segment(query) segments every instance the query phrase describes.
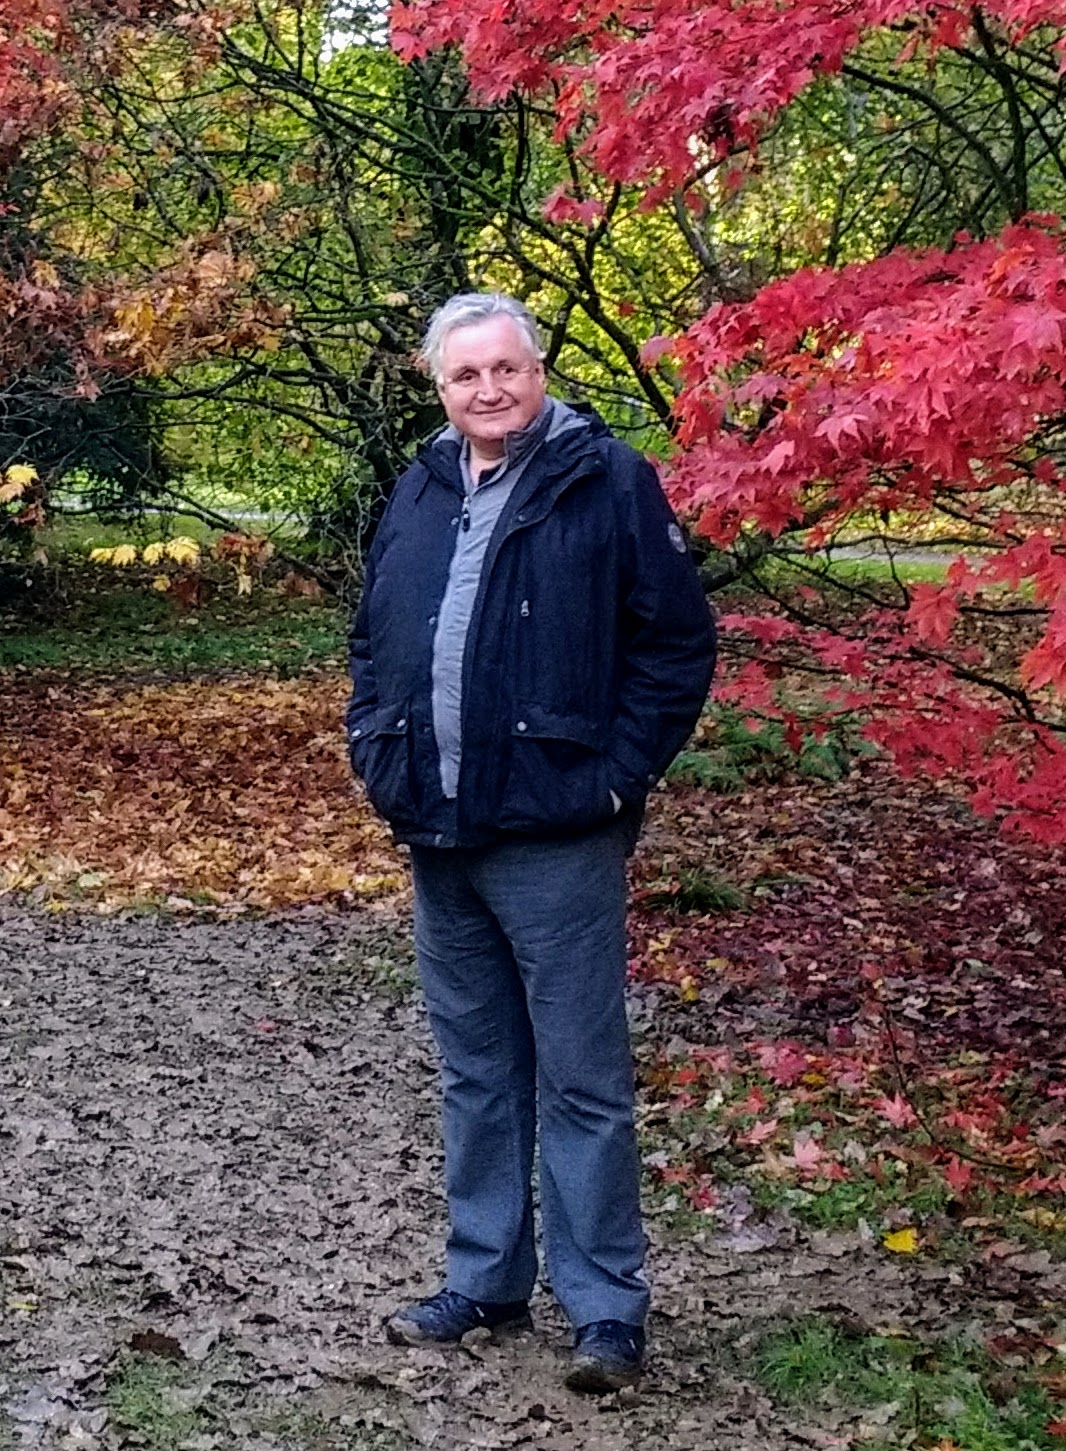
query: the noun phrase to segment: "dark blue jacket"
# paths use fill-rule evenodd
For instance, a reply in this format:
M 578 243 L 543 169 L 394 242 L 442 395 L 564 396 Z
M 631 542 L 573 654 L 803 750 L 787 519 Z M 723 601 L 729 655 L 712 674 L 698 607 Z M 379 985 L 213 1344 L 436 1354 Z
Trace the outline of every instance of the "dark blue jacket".
M 443 846 L 482 846 L 513 836 L 558 836 L 589 830 L 613 817 L 612 788 L 637 822 L 647 794 L 689 735 L 707 695 L 715 658 L 715 631 L 694 565 L 650 464 L 592 417 L 587 428 L 570 430 L 541 445 L 508 501 L 488 547 L 469 630 L 464 661 L 461 767 L 456 801 L 442 796 L 431 706 L 431 665 L 436 618 L 448 576 L 463 501 L 458 442 L 439 438 L 398 479 L 367 560 L 364 588 L 349 637 L 353 692 L 347 714 L 350 759 L 371 800 L 401 842 Z

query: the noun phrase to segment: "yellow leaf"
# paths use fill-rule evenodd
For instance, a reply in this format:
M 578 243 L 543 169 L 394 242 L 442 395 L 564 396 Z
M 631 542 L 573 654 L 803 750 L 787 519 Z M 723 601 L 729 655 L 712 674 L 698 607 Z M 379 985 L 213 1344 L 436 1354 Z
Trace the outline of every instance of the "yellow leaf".
M 165 592 L 169 590 L 171 586 L 171 581 L 168 575 L 161 574 L 154 577 L 152 581 L 152 588 L 158 592 Z
M 400 890 L 406 885 L 406 876 L 401 873 L 383 873 L 381 874 L 357 874 L 345 883 L 358 896 L 368 897 Z
M 159 563 L 166 555 L 166 544 L 161 541 L 156 541 L 146 546 L 142 552 L 142 557 L 145 564 L 153 566 Z
M 198 561 L 201 553 L 199 544 L 189 536 L 178 536 L 168 542 L 165 548 L 166 556 L 181 564 L 191 564 Z
M 108 564 L 112 562 L 113 551 L 111 548 L 99 547 L 90 551 L 89 558 L 90 562 Z
M 122 567 L 136 563 L 138 552 L 135 546 L 126 544 L 115 547 L 111 552 L 110 562 L 114 565 Z
M 250 573 L 239 568 L 236 570 L 237 586 L 237 596 L 250 595 L 252 591 L 252 577 Z
M 682 1000 L 686 1002 L 694 1002 L 698 1000 L 700 995 L 699 987 L 695 979 L 691 976 L 685 976 L 681 978 L 680 984 Z
M 20 1311 L 29 1313 L 34 1312 L 38 1309 L 38 1301 L 34 1298 L 11 1297 L 6 1302 L 6 1306 L 9 1311 Z
M 18 485 L 23 488 L 36 481 L 39 477 L 37 471 L 32 465 L 22 464 L 15 464 L 8 468 L 6 475 L 7 482 L 12 485 Z
M 0 503 L 7 503 L 21 496 L 24 490 L 24 486 L 21 482 L 8 481 L 0 484 Z
M 142 340 L 151 334 L 156 322 L 156 313 L 151 300 L 142 296 L 115 307 L 115 318 L 119 329 L 129 338 Z
M 32 266 L 32 277 L 36 286 L 42 288 L 57 289 L 60 285 L 60 277 L 58 271 L 51 263 L 38 259 Z
M 908 1227 L 884 1236 L 883 1241 L 884 1247 L 893 1253 L 906 1254 L 916 1253 L 919 1247 L 918 1233 L 914 1228 Z

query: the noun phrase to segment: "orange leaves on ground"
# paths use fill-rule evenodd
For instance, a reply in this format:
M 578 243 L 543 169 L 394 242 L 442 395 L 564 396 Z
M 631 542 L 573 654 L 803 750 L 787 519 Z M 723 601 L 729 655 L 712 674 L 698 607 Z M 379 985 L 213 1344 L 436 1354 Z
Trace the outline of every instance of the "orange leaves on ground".
M 5 702 L 0 733 L 0 890 L 37 890 L 55 902 L 84 897 L 107 906 L 171 897 L 235 907 L 277 907 L 327 900 L 339 904 L 401 890 L 406 881 L 387 832 L 353 785 L 345 756 L 341 720 L 345 683 L 332 676 L 308 676 L 292 682 L 247 678 L 162 685 L 69 687 L 28 683 Z

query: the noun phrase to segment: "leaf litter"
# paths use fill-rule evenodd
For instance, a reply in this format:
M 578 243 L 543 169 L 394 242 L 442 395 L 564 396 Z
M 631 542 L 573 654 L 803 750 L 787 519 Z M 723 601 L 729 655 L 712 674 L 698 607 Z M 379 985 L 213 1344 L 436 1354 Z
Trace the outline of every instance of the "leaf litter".
M 3 722 L 0 816 L 2 1029 L 0 1151 L 0 1443 L 47 1447 L 133 1445 L 115 1412 L 114 1388 L 131 1364 L 164 1364 L 203 1447 L 380 1446 L 751 1447 L 850 1445 L 848 1429 L 778 1409 L 754 1383 L 744 1349 L 766 1328 L 806 1313 L 876 1333 L 899 1326 L 914 1336 L 999 1332 L 1065 1340 L 1061 1251 L 1066 980 L 1057 948 L 1066 925 L 1061 861 L 996 835 L 942 791 L 893 779 L 878 761 L 863 761 L 841 782 L 787 780 L 726 797 L 676 787 L 657 793 L 634 869 L 631 969 L 655 1288 L 651 1377 L 639 1404 L 582 1402 L 559 1387 L 566 1329 L 548 1297 L 538 1298 L 536 1336 L 449 1351 L 398 1352 L 381 1343 L 381 1320 L 397 1304 L 437 1286 L 443 1223 L 434 1055 L 407 987 L 409 948 L 403 861 L 350 783 L 338 734 L 343 682 L 315 674 L 295 683 L 244 677 L 163 684 L 21 682 Z M 172 909 L 146 918 L 128 910 L 148 900 Z M 669 907 L 682 872 L 690 911 Z M 960 1256 L 950 1231 L 965 1227 L 972 1243 Z

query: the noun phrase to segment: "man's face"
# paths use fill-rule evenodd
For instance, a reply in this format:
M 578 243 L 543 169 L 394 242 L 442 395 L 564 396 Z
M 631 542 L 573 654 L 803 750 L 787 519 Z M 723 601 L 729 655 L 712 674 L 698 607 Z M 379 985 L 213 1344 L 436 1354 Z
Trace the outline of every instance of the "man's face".
M 518 325 L 507 315 L 500 315 L 449 331 L 443 343 L 441 361 L 443 377 L 438 389 L 447 417 L 481 455 L 502 458 L 505 435 L 523 429 L 539 415 L 545 399 L 544 370 Z

